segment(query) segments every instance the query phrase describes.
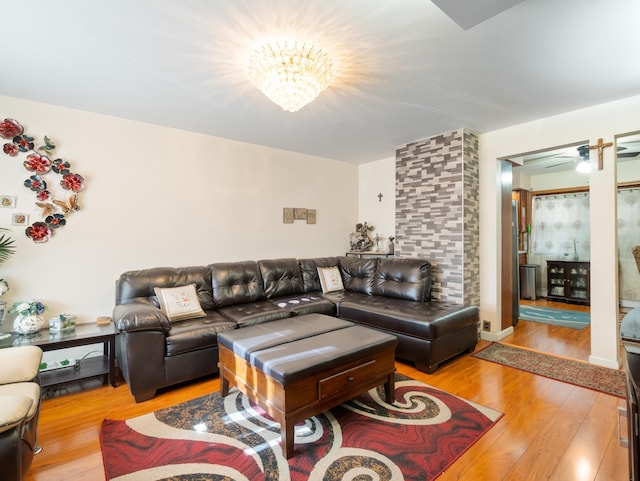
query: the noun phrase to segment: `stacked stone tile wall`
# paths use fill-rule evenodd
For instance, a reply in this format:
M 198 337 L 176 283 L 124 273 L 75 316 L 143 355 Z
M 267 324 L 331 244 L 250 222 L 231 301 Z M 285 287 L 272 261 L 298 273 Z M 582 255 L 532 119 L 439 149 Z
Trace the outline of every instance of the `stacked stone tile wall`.
M 396 255 L 402 257 L 421 257 L 431 260 L 434 272 L 433 299 L 478 305 L 479 301 L 479 266 L 478 187 L 479 183 L 478 166 L 478 137 L 473 133 L 463 129 L 410 143 L 396 149 Z

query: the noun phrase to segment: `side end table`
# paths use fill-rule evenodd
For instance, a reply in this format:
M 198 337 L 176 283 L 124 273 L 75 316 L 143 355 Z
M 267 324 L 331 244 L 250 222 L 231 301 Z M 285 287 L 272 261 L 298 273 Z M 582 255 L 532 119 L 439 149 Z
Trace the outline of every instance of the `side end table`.
M 74 330 L 58 332 L 47 329 L 43 329 L 32 335 L 20 335 L 6 330 L 11 328 L 5 325 L 2 334 L 10 336 L 0 339 L 0 349 L 8 347 L 23 345 L 37 345 L 44 351 L 50 351 L 103 343 L 103 356 L 95 356 L 79 359 L 74 366 L 64 367 L 40 372 L 40 384 L 44 387 L 53 386 L 78 380 L 102 375 L 113 387 L 117 387 L 115 364 L 115 340 L 116 332 L 113 324 L 99 326 L 95 324 L 77 324 Z

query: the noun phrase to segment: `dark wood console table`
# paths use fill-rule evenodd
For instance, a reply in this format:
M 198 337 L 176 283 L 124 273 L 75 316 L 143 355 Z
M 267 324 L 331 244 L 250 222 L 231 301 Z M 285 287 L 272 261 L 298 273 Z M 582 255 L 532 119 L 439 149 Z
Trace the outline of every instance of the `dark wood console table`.
M 116 332 L 113 324 L 102 326 L 94 324 L 79 324 L 73 331 L 57 332 L 44 328 L 37 333 L 29 335 L 21 335 L 7 330 L 11 326 L 5 326 L 1 333 L 9 336 L 0 340 L 0 348 L 4 348 L 25 345 L 37 345 L 44 351 L 50 351 L 103 343 L 103 355 L 78 359 L 76 365 L 40 372 L 40 384 L 44 387 L 53 386 L 87 378 L 103 375 L 105 380 L 109 382 L 113 388 L 117 386 L 115 367 L 115 340 Z

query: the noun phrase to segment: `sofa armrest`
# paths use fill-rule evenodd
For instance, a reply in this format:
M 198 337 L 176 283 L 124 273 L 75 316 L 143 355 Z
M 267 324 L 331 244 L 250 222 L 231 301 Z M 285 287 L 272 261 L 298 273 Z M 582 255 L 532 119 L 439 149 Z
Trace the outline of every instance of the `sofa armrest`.
M 135 303 L 123 304 L 115 306 L 113 313 L 113 317 L 115 325 L 120 332 L 149 331 L 154 331 L 169 332 L 171 329 L 170 321 L 164 312 L 158 308 L 149 304 Z
M 33 381 L 38 375 L 43 352 L 41 348 L 37 346 L 32 346 L 17 346 L 0 349 L 0 365 L 2 368 L 0 371 L 0 385 L 4 385 L 12 383 L 20 383 Z
M 26 396 L 15 394 L 17 395 L 0 395 L 0 405 L 2 405 L 1 413 L 0 417 L 2 420 L 0 424 L 0 433 L 3 433 L 27 421 L 29 412 L 33 403 L 32 399 Z

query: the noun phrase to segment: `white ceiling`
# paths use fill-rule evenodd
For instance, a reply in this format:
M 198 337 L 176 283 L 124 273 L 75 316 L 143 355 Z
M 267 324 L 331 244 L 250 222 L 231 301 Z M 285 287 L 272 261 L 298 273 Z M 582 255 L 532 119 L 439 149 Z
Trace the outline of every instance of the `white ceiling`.
M 436 0 L 460 25 L 429 0 L 25 0 L 2 0 L 4 57 L 0 77 L 0 94 L 157 124 L 356 163 L 392 157 L 398 145 L 463 127 L 480 133 L 568 111 L 640 94 L 639 30 L 640 0 L 472 0 L 477 9 L 468 10 L 470 0 Z M 295 113 L 285 112 L 265 98 L 246 78 L 244 66 L 248 53 L 262 40 L 290 37 L 314 43 L 333 57 L 337 73 L 336 82 L 312 103 Z M 0 107 L 0 117 L 12 116 Z

